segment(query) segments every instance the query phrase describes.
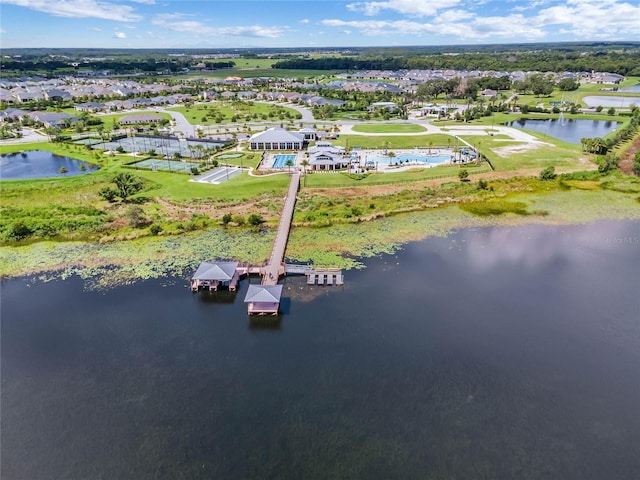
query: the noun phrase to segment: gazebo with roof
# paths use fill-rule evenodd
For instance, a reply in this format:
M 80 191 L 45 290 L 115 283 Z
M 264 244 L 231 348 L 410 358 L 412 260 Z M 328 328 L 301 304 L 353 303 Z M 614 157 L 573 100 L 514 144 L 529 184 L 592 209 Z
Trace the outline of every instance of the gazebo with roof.
M 248 314 L 270 314 L 275 315 L 278 313 L 283 284 L 273 285 L 255 285 L 249 285 L 249 287 L 244 302 L 248 304 Z
M 202 262 L 191 279 L 191 287 L 194 292 L 200 289 L 207 289 L 215 291 L 220 287 L 226 287 L 231 291 L 235 291 L 239 280 L 238 262 Z

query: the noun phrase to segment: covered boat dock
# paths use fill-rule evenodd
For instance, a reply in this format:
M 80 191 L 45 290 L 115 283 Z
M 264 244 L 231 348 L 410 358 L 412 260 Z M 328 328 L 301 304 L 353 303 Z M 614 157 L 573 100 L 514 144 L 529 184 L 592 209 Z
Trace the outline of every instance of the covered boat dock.
M 238 267 L 239 262 L 202 262 L 191 279 L 191 289 L 195 292 L 202 289 L 207 289 L 213 291 L 217 291 L 219 287 L 227 288 L 231 291 L 235 291 L 239 281 L 241 271 Z

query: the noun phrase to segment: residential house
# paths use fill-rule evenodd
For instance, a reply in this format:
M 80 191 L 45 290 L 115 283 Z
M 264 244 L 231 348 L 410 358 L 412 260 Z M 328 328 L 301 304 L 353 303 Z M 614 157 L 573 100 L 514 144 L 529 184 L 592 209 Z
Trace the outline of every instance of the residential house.
M 389 112 L 395 112 L 398 108 L 397 104 L 393 102 L 374 102 L 369 105 L 368 110 L 370 111 L 374 111 L 379 110 L 388 109 Z
M 28 113 L 28 116 L 36 122 L 42 123 L 45 127 L 58 127 L 63 128 L 69 126 L 78 119 L 78 117 L 64 112 L 48 112 L 37 111 Z
M 129 125 L 142 124 L 157 123 L 163 120 L 163 116 L 156 114 L 145 114 L 141 113 L 139 114 L 133 114 L 124 116 L 119 119 L 119 123 L 122 125 Z
M 87 102 L 76 105 L 74 108 L 79 111 L 84 112 L 95 112 L 100 111 L 105 109 L 106 107 L 104 103 L 94 102 Z

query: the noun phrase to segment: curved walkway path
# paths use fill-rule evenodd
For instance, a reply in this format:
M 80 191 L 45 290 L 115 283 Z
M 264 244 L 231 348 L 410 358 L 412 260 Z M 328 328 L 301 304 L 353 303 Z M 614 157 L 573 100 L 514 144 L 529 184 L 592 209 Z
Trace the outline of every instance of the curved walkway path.
M 157 108 L 157 111 L 170 115 L 175 122 L 175 130 L 183 133 L 185 137 L 196 137 L 196 130 L 198 126 L 190 124 L 186 118 L 182 113 L 175 111 L 169 110 L 162 108 Z

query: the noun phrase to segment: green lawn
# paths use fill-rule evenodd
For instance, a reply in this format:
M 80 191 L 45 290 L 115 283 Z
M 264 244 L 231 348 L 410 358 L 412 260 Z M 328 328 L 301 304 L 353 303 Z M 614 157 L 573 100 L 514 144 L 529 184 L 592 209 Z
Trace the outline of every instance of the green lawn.
M 238 152 L 231 150 L 220 153 L 213 158 L 221 164 L 256 168 L 261 158 L 262 154 L 253 152 Z
M 230 123 L 235 116 L 235 121 L 240 122 L 246 122 L 268 120 L 274 121 L 296 119 L 300 118 L 301 114 L 293 109 L 277 105 L 259 102 L 244 101 L 230 102 L 216 102 L 170 108 L 170 110 L 182 113 L 191 124 L 208 125 L 214 125 L 218 123 Z
M 638 96 L 640 101 L 640 93 L 612 91 L 602 91 L 603 88 L 611 88 L 615 86 L 604 84 L 597 84 L 587 83 L 582 85 L 575 91 L 564 92 L 556 89 L 550 96 L 544 97 L 540 97 L 532 95 L 524 95 L 518 94 L 517 103 L 534 106 L 542 102 L 548 109 L 550 102 L 563 100 L 576 103 L 581 103 L 584 96 L 592 95 L 613 96 Z M 640 77 L 628 77 L 619 87 L 632 86 L 640 82 Z
M 160 116 L 163 118 L 170 120 L 171 116 L 167 113 L 159 112 L 151 110 L 140 110 L 140 111 L 120 113 L 109 114 L 99 115 L 94 115 L 94 117 L 101 119 L 105 128 L 108 129 L 112 128 L 115 122 L 119 122 L 122 118 L 130 115 L 147 114 L 152 114 Z M 94 131 L 96 130 L 96 126 L 92 126 L 90 130 Z
M 402 149 L 411 149 L 415 147 L 426 148 L 430 146 L 445 146 L 454 143 L 454 137 L 449 135 L 437 134 L 414 136 L 409 135 L 405 136 L 369 136 L 341 134 L 338 139 L 331 141 L 336 145 L 352 147 L 360 147 L 370 149 L 387 149 L 391 148 Z
M 137 175 L 147 180 L 153 187 L 148 191 L 141 194 L 143 196 L 154 196 L 183 203 L 195 199 L 205 199 L 224 204 L 245 201 L 273 194 L 281 195 L 285 192 L 290 178 L 286 175 L 280 175 L 253 177 L 243 173 L 227 181 L 217 185 L 189 182 L 189 176 L 173 174 L 166 172 L 137 171 Z
M 459 136 L 464 140 L 480 150 L 483 154 L 487 156 L 496 170 L 501 171 L 507 170 L 543 168 L 552 165 L 558 168 L 570 168 L 575 169 L 580 168 L 589 169 L 589 164 L 585 164 L 586 155 L 581 151 L 579 146 L 567 143 L 548 137 L 544 138 L 535 132 L 528 132 L 549 145 L 536 145 L 532 146 L 524 142 L 519 142 L 511 140 L 505 140 L 499 136 L 492 137 L 484 136 Z
M 386 124 L 359 124 L 353 126 L 353 131 L 367 133 L 413 133 L 426 131 L 426 129 L 420 125 L 414 124 L 408 124 L 400 123 Z
M 425 180 L 430 180 L 444 178 L 449 178 L 457 180 L 461 168 L 457 166 L 440 166 L 431 168 L 417 168 L 402 172 L 380 173 L 372 173 L 359 179 L 355 176 L 351 177 L 341 173 L 335 174 L 322 174 L 312 173 L 308 174 L 306 181 L 306 186 L 310 188 L 329 187 L 341 187 L 375 185 L 384 185 L 402 183 L 407 183 Z M 471 175 L 490 171 L 490 167 L 485 163 L 480 166 L 466 166 L 464 167 Z

